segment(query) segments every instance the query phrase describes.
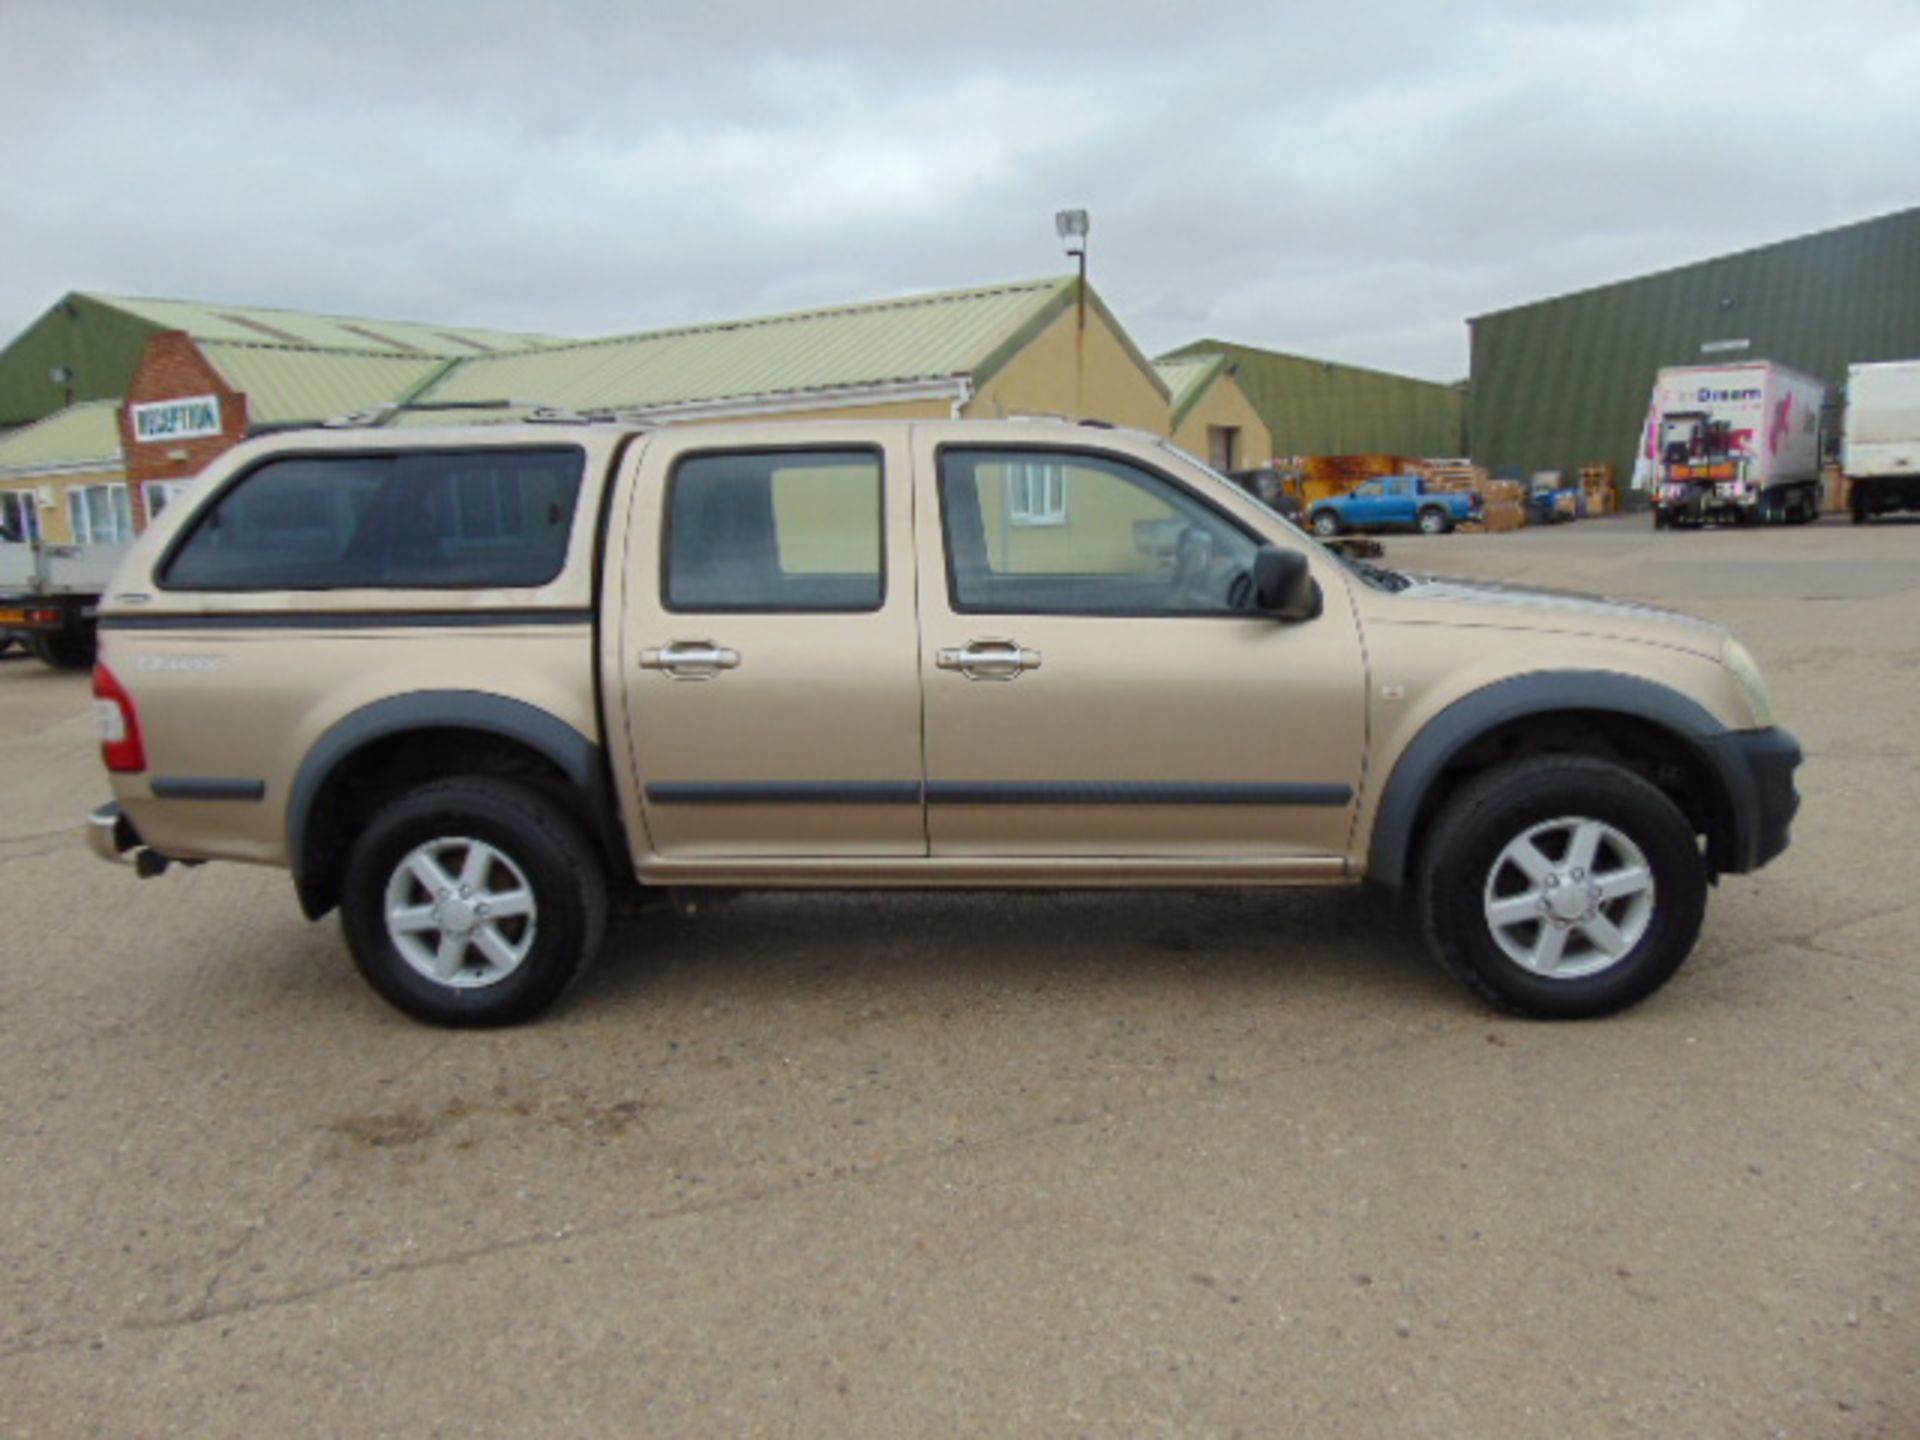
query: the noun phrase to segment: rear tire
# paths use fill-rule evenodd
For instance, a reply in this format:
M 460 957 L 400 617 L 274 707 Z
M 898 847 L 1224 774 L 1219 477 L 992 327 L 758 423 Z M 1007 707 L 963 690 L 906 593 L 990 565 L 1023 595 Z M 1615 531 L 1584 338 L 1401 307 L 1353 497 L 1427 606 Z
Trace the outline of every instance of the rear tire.
M 341 892 L 342 924 L 353 958 L 366 978 L 387 1001 L 420 1021 L 451 1027 L 491 1027 L 519 1023 L 540 1014 L 564 992 L 602 945 L 607 911 L 607 881 L 601 858 L 575 821 L 553 801 L 524 786 L 484 777 L 435 782 L 413 790 L 378 812 L 352 847 Z
M 1497 767 L 1469 783 L 1446 803 L 1422 847 L 1418 909 L 1431 949 L 1448 970 L 1491 1003 L 1516 1014 L 1543 1019 L 1578 1019 L 1607 1015 L 1639 1003 L 1666 982 L 1690 953 L 1704 919 L 1707 876 L 1692 825 L 1667 796 L 1642 778 L 1610 762 L 1562 754 L 1518 761 Z
M 1312 515 L 1311 526 L 1314 533 L 1323 539 L 1337 536 L 1343 528 L 1338 515 L 1330 510 L 1321 510 Z
M 1419 512 L 1417 523 L 1420 533 L 1428 535 L 1443 535 L 1449 533 L 1452 528 L 1452 522 L 1446 512 L 1436 507 L 1426 507 Z

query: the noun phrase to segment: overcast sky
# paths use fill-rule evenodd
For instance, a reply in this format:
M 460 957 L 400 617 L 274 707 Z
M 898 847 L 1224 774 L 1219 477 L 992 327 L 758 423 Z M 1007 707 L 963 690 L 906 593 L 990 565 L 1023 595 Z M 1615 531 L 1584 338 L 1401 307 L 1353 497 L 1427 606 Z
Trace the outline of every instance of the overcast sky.
M 1448 380 L 1466 374 L 1466 316 L 1920 203 L 1920 6 L 1911 0 L 1420 3 L 912 3 L 701 0 L 686 4 L 165 0 L 135 4 L 0 0 L 0 344 L 71 288 L 595 335 L 1065 272 L 1051 216 L 1068 204 L 1091 210 L 1093 283 L 1150 354 L 1205 335 Z

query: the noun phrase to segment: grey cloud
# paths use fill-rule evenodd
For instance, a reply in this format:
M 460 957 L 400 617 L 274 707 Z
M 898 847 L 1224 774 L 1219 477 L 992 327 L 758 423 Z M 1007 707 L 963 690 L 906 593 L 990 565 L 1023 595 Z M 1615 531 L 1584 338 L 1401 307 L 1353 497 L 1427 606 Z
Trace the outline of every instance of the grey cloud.
M 442 4 L 59 6 L 28 0 L 0 20 L 0 126 L 11 138 L 7 265 L 0 269 L 0 333 L 12 334 L 66 289 L 87 287 L 594 334 L 1065 270 L 1049 221 L 1062 203 L 1091 208 L 1095 283 L 1149 349 L 1212 334 L 1446 379 L 1464 374 L 1466 315 L 1915 203 L 1904 157 L 1920 134 L 1911 89 L 1920 43 L 1906 6 L 1869 0 L 1826 6 L 1816 27 L 1783 0 L 1751 5 L 1304 5 L 982 6 L 948 12 L 863 0 L 822 11 L 752 0 L 691 6 Z M 1730 115 L 1722 89 L 1681 83 L 1708 54 L 1732 54 L 1766 100 Z

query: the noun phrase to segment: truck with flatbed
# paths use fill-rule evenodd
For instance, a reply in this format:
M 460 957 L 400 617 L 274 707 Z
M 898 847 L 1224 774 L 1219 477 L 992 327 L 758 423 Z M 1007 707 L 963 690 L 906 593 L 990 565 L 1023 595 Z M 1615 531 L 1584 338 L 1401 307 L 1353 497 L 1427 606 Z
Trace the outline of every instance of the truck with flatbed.
M 1713 878 L 1757 870 L 1788 845 L 1798 753 L 1749 654 L 1720 626 L 1636 603 L 1410 576 L 1336 556 L 1241 489 L 1152 434 L 1055 422 L 843 420 L 648 428 L 577 416 L 545 424 L 283 432 L 236 446 L 137 541 L 102 600 L 94 700 L 111 799 L 86 820 L 89 847 L 151 878 L 182 862 L 246 862 L 285 869 L 310 920 L 339 910 L 349 952 L 378 994 L 417 1019 L 456 1027 L 521 1022 L 552 1004 L 599 949 L 612 902 L 752 888 L 1258 887 L 1368 884 L 1411 901 L 1437 958 L 1491 1003 L 1536 1017 L 1598 1016 L 1638 1002 L 1667 981 L 1694 945 Z
M 1882 514 L 1920 512 L 1920 359 L 1849 366 L 1842 434 L 1841 468 L 1849 483 L 1848 509 L 1856 525 Z
M 61 545 L 38 540 L 0 538 L 0 638 L 21 644 L 48 665 L 61 669 L 85 669 L 94 662 L 95 626 L 99 599 L 129 547 L 122 545 Z
M 1434 490 L 1423 476 L 1401 475 L 1369 479 L 1344 494 L 1318 500 L 1311 508 L 1308 524 L 1323 539 L 1349 531 L 1398 529 L 1415 530 L 1423 534 L 1440 535 L 1478 517 L 1482 502 L 1478 493 Z

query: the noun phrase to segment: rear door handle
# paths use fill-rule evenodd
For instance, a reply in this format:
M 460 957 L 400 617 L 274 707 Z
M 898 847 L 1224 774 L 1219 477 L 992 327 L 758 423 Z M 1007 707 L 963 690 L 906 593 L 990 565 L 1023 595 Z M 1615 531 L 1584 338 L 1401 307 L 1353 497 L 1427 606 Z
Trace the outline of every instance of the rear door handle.
M 938 649 L 935 662 L 939 668 L 958 671 L 969 680 L 1012 681 L 1025 671 L 1040 668 L 1042 657 L 1038 651 L 1021 647 L 1017 642 L 1001 639 L 978 639 L 969 641 L 965 647 Z
M 665 646 L 642 649 L 639 659 L 640 668 L 663 670 L 673 679 L 704 680 L 713 678 L 723 671 L 737 668 L 741 662 L 739 651 L 716 645 L 710 640 L 671 642 Z

